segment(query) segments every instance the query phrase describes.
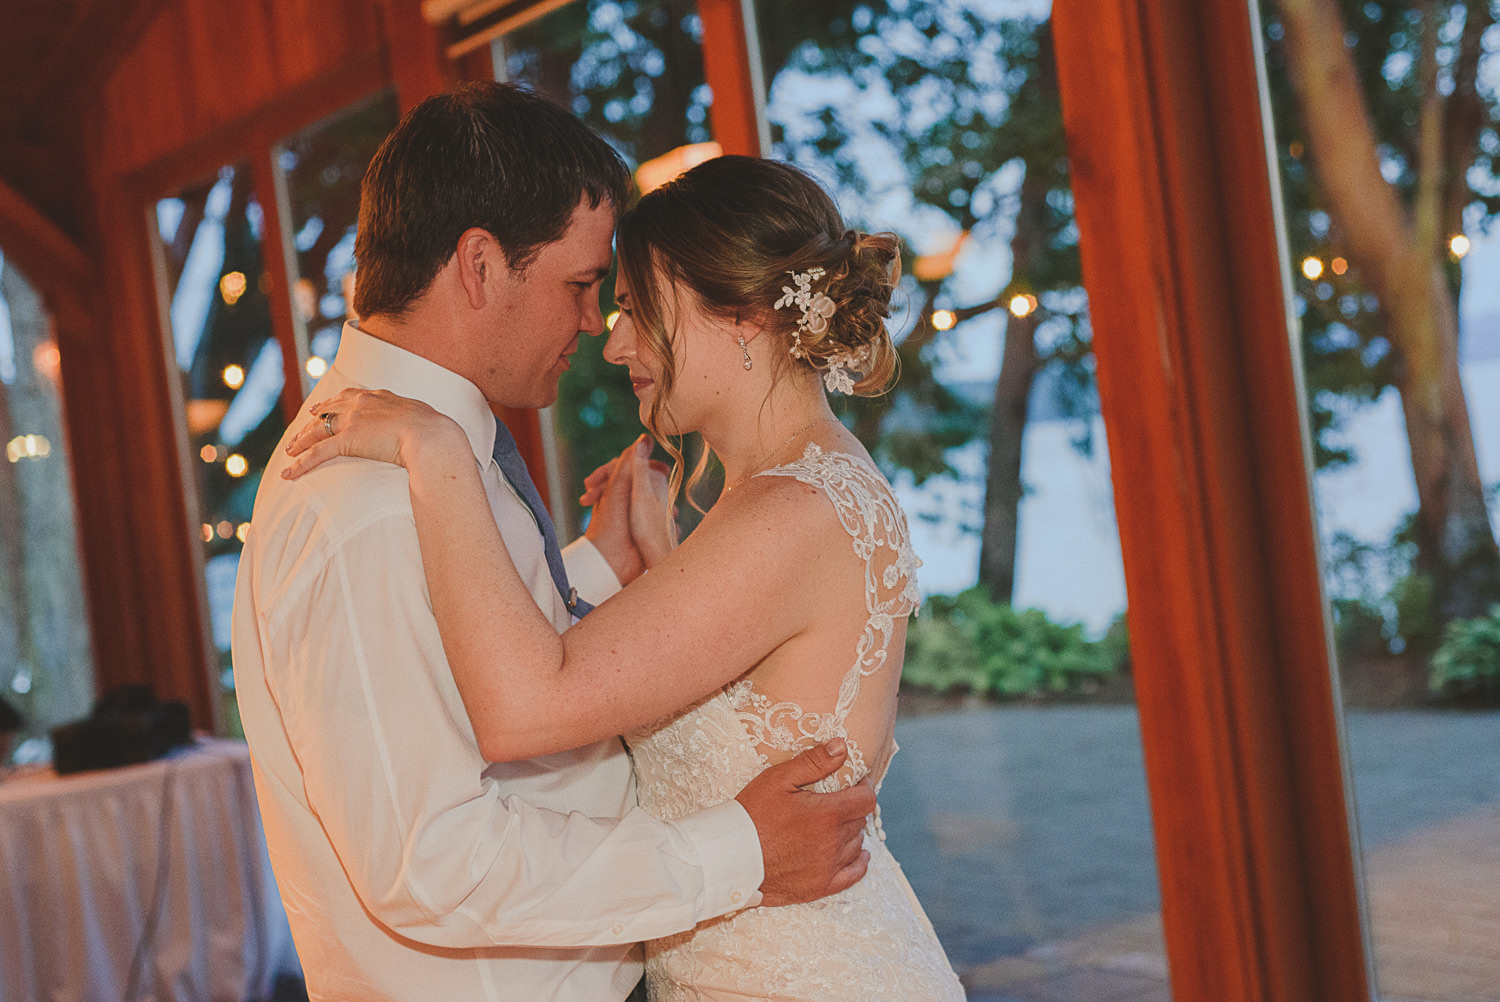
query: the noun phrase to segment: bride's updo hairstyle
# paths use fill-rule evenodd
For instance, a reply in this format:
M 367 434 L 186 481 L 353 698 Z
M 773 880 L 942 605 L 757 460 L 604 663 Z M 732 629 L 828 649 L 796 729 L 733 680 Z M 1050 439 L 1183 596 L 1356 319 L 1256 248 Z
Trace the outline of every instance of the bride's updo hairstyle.
M 673 478 L 674 495 L 680 480 L 680 453 L 662 433 L 663 416 L 677 372 L 669 323 L 680 310 L 672 301 L 674 293 L 725 322 L 755 322 L 779 349 L 771 353 L 779 376 L 797 366 L 826 371 L 832 362 L 853 360 L 853 394 L 872 397 L 888 390 L 899 368 L 894 345 L 885 324 L 900 266 L 898 238 L 890 233 L 867 234 L 847 228 L 831 197 L 812 176 L 785 162 L 728 154 L 703 163 L 643 196 L 621 220 L 617 233 L 618 265 L 632 296 L 633 319 L 642 345 L 660 364 L 660 391 L 653 399 L 646 424 L 678 462 Z M 823 275 L 810 280 L 810 293 L 826 296 L 834 308 L 825 325 L 799 326 L 804 312 L 785 298 L 796 286 L 792 274 L 806 275 L 821 268 Z M 692 479 L 696 482 L 705 466 L 701 462 Z

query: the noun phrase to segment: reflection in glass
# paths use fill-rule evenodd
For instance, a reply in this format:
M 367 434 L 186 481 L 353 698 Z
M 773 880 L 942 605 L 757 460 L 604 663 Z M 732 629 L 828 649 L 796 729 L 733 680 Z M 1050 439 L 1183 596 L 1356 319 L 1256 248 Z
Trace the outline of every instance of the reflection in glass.
M 262 252 L 262 212 L 244 166 L 226 166 L 214 177 L 157 203 L 158 234 L 170 305 L 172 339 L 196 491 L 192 531 L 202 545 L 212 640 L 221 657 L 221 677 L 229 688 L 230 609 L 239 556 L 262 470 L 284 428 L 279 403 L 284 377 L 281 348 L 272 333 Z
M 675 153 L 703 155 L 697 145 L 712 142 L 709 118 L 711 99 L 702 64 L 702 26 L 694 0 L 578 0 L 505 35 L 496 45 L 495 62 L 499 76 L 530 86 L 570 110 L 615 147 L 633 169 Z M 553 514 L 565 539 L 579 533 L 580 510 L 571 500 L 581 495 L 585 475 L 619 453 L 642 429 L 637 414 L 637 401 L 623 370 L 602 361 L 603 338 L 582 338 L 570 372 L 561 382 L 558 403 L 548 411 L 555 455 L 549 467 Z M 607 317 L 613 310 L 613 275 L 604 280 L 603 311 Z
M 902 381 L 888 398 L 836 403 L 890 477 L 911 517 L 927 604 L 909 631 L 898 754 L 882 793 L 889 838 L 971 993 L 1011 998 L 1168 996 L 1142 756 L 1124 648 L 1124 585 L 1098 404 L 1049 25 L 1044 7 L 923 0 L 805 4 L 796 0 L 760 0 L 755 5 L 774 154 L 821 177 L 856 227 L 895 230 L 905 242 L 905 309 L 897 314 Z
M 87 715 L 92 699 L 92 656 L 77 548 L 73 479 L 61 408 L 60 355 L 43 302 L 24 276 L 0 255 L 0 439 L 6 450 L 0 461 L 0 697 L 22 716 L 23 728 L 13 736 L 0 735 L 0 768 L 12 753 L 18 762 L 48 758 L 47 734 L 51 727 Z
M 303 384 L 304 395 L 327 368 L 337 350 L 343 321 L 352 311 L 355 237 L 362 175 L 380 143 L 399 118 L 394 94 L 387 91 L 290 137 L 276 151 L 278 178 L 286 201 L 282 217 L 289 221 L 290 242 L 295 253 L 295 267 L 290 284 L 297 328 L 305 352 Z
M 1491 6 L 1383 0 L 1340 8 L 1311 20 L 1290 5 L 1263 4 L 1266 57 L 1314 453 L 1316 499 L 1339 664 L 1377 982 L 1383 998 L 1500 1000 L 1500 901 L 1491 890 L 1500 859 L 1500 739 L 1500 555 L 1494 535 L 1500 504 L 1500 243 L 1493 234 L 1500 193 L 1500 93 Z M 1350 89 L 1299 86 L 1299 81 L 1340 77 L 1357 81 Z M 1369 132 L 1345 127 L 1352 121 L 1369 122 Z

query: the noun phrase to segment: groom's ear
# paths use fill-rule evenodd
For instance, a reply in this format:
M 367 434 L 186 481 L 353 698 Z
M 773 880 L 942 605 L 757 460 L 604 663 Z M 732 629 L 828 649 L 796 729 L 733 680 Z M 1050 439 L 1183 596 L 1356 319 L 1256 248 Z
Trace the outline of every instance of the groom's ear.
M 495 295 L 498 287 L 496 283 L 505 277 L 501 273 L 505 266 L 504 255 L 494 238 L 485 228 L 473 227 L 461 234 L 458 240 L 456 254 L 457 276 L 469 306 L 474 309 L 483 309 Z

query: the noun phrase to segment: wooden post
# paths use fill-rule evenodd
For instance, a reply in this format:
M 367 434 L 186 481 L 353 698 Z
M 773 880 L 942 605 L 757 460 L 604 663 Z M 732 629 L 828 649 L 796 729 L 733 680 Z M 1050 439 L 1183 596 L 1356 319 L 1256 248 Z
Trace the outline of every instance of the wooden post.
M 758 52 L 750 51 L 746 6 L 743 0 L 697 0 L 704 33 L 703 58 L 706 80 L 712 90 L 713 100 L 710 111 L 714 137 L 725 153 L 758 156 L 763 154 L 756 80 L 761 79 L 757 68 Z
M 1255 16 L 1247 0 L 1056 0 L 1053 17 L 1072 174 L 1130 607 L 1129 618 L 1174 998 L 1236 1002 L 1370 998 L 1333 675 L 1310 495 L 1308 451 L 1275 186 L 1267 144 Z

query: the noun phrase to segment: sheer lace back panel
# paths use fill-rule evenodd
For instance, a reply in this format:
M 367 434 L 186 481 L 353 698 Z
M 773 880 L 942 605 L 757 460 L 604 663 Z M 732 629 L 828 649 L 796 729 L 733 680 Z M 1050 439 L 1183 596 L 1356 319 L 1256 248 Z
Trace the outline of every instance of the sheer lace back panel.
M 782 670 L 769 682 L 756 670 L 684 712 L 654 724 L 629 739 L 635 752 L 642 805 L 666 817 L 680 817 L 729 798 L 769 763 L 785 759 L 836 736 L 844 738 L 850 751 L 847 765 L 816 787 L 825 791 L 853 784 L 874 770 L 878 782 L 894 750 L 893 726 L 906 620 L 919 604 L 915 573 L 919 563 L 911 548 L 904 516 L 883 477 L 864 459 L 809 444 L 799 460 L 756 475 L 792 477 L 826 495 L 852 547 L 851 564 L 862 568 L 864 620 L 841 665 L 796 665 L 793 671 Z M 650 745 L 650 763 L 669 768 L 658 776 L 642 766 L 640 751 Z M 694 768 L 689 764 L 711 754 L 714 768 Z
M 877 784 L 893 750 L 895 699 L 904 648 L 906 619 L 920 604 L 915 575 L 919 563 L 911 548 L 904 516 L 882 476 L 864 460 L 846 453 L 825 451 L 810 443 L 799 460 L 757 475 L 790 477 L 825 493 L 850 541 L 855 561 L 862 567 L 865 620 L 853 651 L 853 661 L 841 675 L 832 705 L 809 694 L 828 684 L 818 671 L 805 672 L 805 685 L 795 679 L 763 680 L 754 673 L 728 687 L 728 695 L 746 728 L 769 761 L 783 759 L 837 736 L 845 738 L 850 751 L 847 767 L 819 785 L 820 790 L 852 785 L 874 769 Z
M 819 786 L 829 789 L 849 785 L 871 772 L 880 779 L 894 751 L 893 724 L 906 618 L 917 608 L 916 567 L 903 514 L 881 475 L 864 459 L 810 445 L 798 461 L 758 475 L 792 477 L 827 496 L 852 546 L 851 568 L 862 568 L 865 613 L 859 630 L 853 601 L 832 604 L 850 614 L 849 643 L 832 666 L 800 664 L 767 678 L 758 669 L 686 710 L 628 737 L 636 768 L 640 803 L 653 815 L 670 821 L 731 798 L 769 764 L 839 735 L 850 748 L 850 764 Z M 647 944 L 647 978 L 654 1002 L 738 1002 L 751 999 L 844 1002 L 884 999 L 960 1001 L 964 994 L 903 874 L 885 846 L 877 811 L 866 832 L 872 862 L 865 878 L 841 894 L 806 904 L 734 912 L 683 934 Z

